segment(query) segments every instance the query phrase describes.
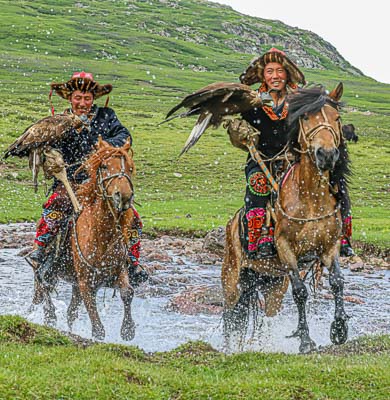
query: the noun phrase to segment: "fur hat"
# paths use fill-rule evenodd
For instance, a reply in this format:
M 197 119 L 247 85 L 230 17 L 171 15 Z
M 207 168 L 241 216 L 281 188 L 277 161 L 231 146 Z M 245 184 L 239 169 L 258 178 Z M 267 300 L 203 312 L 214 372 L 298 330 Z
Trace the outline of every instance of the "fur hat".
M 281 64 L 286 70 L 288 74 L 288 80 L 287 85 L 292 86 L 298 84 L 306 84 L 305 78 L 303 74 L 299 69 L 296 64 L 289 59 L 284 52 L 276 48 L 272 48 L 260 57 L 254 59 L 244 73 L 240 75 L 240 80 L 242 84 L 251 85 L 263 81 L 263 72 L 265 67 L 268 63 L 275 62 Z
M 62 83 L 51 83 L 51 89 L 55 91 L 59 96 L 65 99 L 69 99 L 71 95 L 74 91 L 78 90 L 82 92 L 91 92 L 95 99 L 108 94 L 112 91 L 113 88 L 111 84 L 100 85 L 94 79 L 92 73 L 80 72 L 75 72 L 69 81 Z

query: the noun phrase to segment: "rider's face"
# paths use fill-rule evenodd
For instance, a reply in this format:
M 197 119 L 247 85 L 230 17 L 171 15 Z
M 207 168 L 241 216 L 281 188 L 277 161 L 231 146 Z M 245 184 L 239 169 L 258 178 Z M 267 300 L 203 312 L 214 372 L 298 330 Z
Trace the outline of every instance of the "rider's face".
M 90 92 L 82 92 L 78 90 L 77 90 L 72 93 L 72 94 L 70 98 L 71 107 L 74 114 L 78 115 L 79 116 L 83 114 L 88 114 L 90 111 L 94 101 L 93 94 Z
M 287 81 L 287 73 L 284 67 L 280 64 L 275 62 L 271 62 L 266 65 L 263 72 L 265 84 L 267 85 L 268 91 L 273 90 L 271 89 L 277 90 L 281 90 L 285 89 Z

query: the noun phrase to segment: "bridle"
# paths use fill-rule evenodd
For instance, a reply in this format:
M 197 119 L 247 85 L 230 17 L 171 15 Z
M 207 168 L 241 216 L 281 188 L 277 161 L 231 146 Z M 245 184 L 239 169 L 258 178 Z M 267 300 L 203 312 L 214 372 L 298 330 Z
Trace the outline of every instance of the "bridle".
M 342 122 L 338 121 L 338 131 L 336 131 L 329 121 L 324 109 L 326 107 L 333 107 L 329 104 L 325 104 L 320 110 L 323 117 L 324 121 L 320 123 L 312 128 L 306 131 L 303 125 L 302 118 L 299 119 L 299 131 L 298 142 L 304 142 L 306 145 L 306 150 L 294 149 L 301 153 L 307 153 L 313 151 L 312 142 L 317 134 L 322 130 L 328 130 L 331 134 L 333 138 L 336 148 L 338 148 L 340 144 L 341 140 L 341 123 Z
M 122 177 L 126 178 L 130 186 L 132 193 L 130 201 L 132 202 L 134 194 L 134 187 L 130 175 L 126 173 L 125 166 L 125 157 L 120 155 L 121 164 L 121 168 L 120 172 L 104 177 L 103 178 L 102 169 L 100 165 L 97 170 L 97 175 L 98 179 L 97 186 L 99 190 L 100 195 L 102 199 L 106 201 L 111 199 L 113 199 L 113 195 L 109 195 L 107 191 L 108 188 L 112 183 L 115 178 L 122 178 Z
M 314 161 L 312 158 L 313 149 L 312 142 L 315 137 L 320 131 L 324 130 L 328 130 L 331 134 L 333 138 L 336 148 L 338 148 L 340 144 L 341 140 L 341 123 L 342 122 L 338 121 L 338 130 L 337 132 L 329 122 L 329 120 L 324 110 L 325 106 L 334 108 L 329 104 L 324 104 L 320 111 L 323 117 L 324 121 L 320 123 L 312 128 L 306 131 L 305 130 L 303 125 L 302 118 L 299 119 L 299 131 L 298 142 L 301 143 L 301 139 L 306 145 L 306 150 L 294 149 L 295 150 L 302 154 L 309 153 L 309 157 Z M 318 217 L 306 218 L 302 218 L 294 217 L 286 213 L 282 206 L 280 202 L 280 193 L 277 199 L 277 203 L 281 212 L 283 216 L 290 220 L 301 223 L 314 222 L 328 218 L 337 215 L 341 205 L 342 204 L 338 203 L 333 211 L 327 214 Z

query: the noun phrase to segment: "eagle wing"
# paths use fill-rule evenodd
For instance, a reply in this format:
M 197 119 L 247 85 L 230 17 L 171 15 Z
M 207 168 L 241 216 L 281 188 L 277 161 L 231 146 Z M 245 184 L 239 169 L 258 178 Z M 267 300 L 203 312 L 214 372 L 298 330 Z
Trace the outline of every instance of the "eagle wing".
M 70 129 L 74 127 L 76 128 L 82 125 L 81 120 L 72 114 L 69 115 L 65 114 L 57 114 L 57 115 L 44 118 L 28 127 L 19 138 L 14 141 L 6 150 L 4 154 L 4 158 L 11 156 L 17 156 L 21 157 L 25 156 L 29 156 L 32 150 L 40 149 L 40 150 L 48 147 L 55 143 L 60 141 Z
M 6 150 L 3 157 L 16 156 L 20 157 L 29 156 L 29 166 L 32 171 L 34 188 L 37 192 L 38 184 L 38 175 L 40 167 L 44 161 L 43 153 L 55 143 L 61 141 L 72 128 L 78 129 L 84 124 L 78 117 L 72 114 L 57 114 L 57 115 L 44 118 L 28 127 L 19 138 L 14 141 Z
M 268 98 L 265 99 L 247 85 L 238 83 L 216 82 L 202 88 L 187 96 L 178 104 L 171 109 L 168 113 L 165 122 L 178 117 L 186 117 L 192 115 L 199 115 L 198 119 L 189 136 L 179 156 L 188 151 L 194 145 L 209 126 L 219 127 L 224 117 L 245 112 L 255 107 L 260 107 L 266 103 L 272 101 Z M 175 115 L 173 114 L 181 108 L 187 108 L 188 111 Z

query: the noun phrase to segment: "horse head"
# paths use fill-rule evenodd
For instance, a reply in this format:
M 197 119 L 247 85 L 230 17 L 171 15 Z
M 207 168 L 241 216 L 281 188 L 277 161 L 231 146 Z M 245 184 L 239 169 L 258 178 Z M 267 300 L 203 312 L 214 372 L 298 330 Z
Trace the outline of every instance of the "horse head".
M 333 91 L 328 94 L 323 87 L 317 87 L 306 89 L 300 89 L 290 97 L 289 102 L 290 115 L 289 119 L 290 125 L 297 125 L 295 143 L 300 146 L 299 153 L 308 153 L 320 171 L 328 171 L 333 170 L 340 155 L 339 147 L 342 140 L 342 132 L 339 112 L 340 100 L 343 90 L 343 85 L 340 83 Z
M 120 213 L 130 208 L 134 197 L 134 189 L 132 179 L 135 172 L 135 167 L 133 159 L 129 156 L 129 151 L 131 147 L 129 140 L 120 148 L 110 146 L 107 142 L 105 142 L 99 137 L 97 148 L 97 154 L 101 154 L 101 161 L 97 169 L 97 175 L 98 179 L 97 184 L 99 190 L 104 200 L 109 201 L 112 208 L 119 213 Z
M 134 189 L 132 179 L 135 173 L 135 165 L 132 156 L 132 152 L 129 139 L 122 147 L 114 147 L 104 141 L 99 137 L 95 152 L 89 157 L 80 169 L 86 170 L 90 178 L 88 182 L 81 187 L 78 192 L 82 201 L 91 204 L 97 196 L 101 197 L 104 201 L 108 202 L 110 209 L 115 212 L 120 213 L 130 208 L 133 201 L 134 193 Z

